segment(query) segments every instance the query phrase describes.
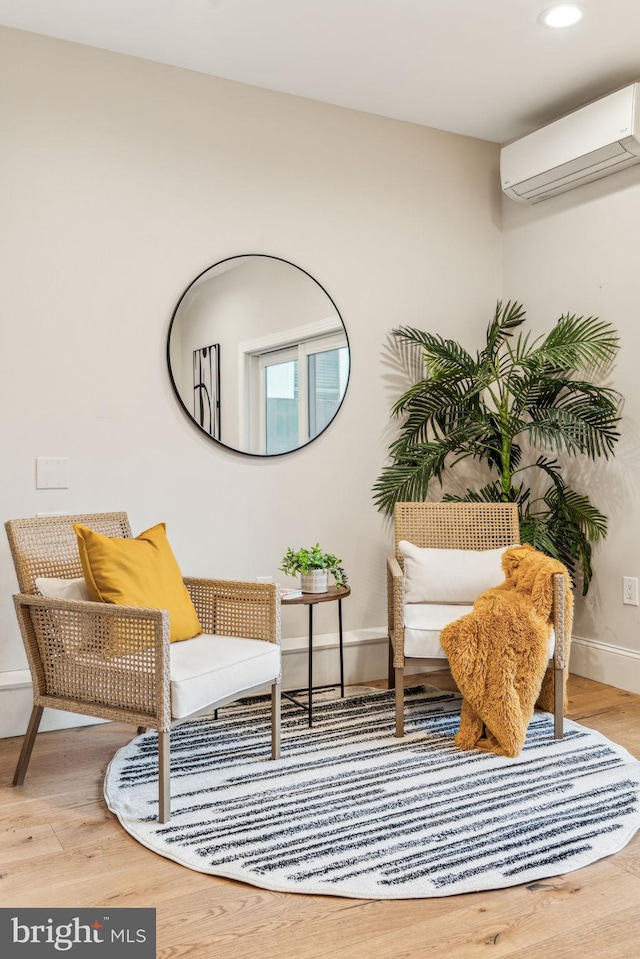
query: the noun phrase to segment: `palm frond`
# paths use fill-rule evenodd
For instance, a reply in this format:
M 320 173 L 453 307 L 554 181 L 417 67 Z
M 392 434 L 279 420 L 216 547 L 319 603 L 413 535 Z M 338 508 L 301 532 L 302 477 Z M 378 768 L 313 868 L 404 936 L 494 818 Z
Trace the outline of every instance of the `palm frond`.
M 403 501 L 420 501 L 426 499 L 429 485 L 433 479 L 441 475 L 443 469 L 446 452 L 438 444 L 421 444 L 423 459 L 403 460 L 400 455 L 394 463 L 384 467 L 381 475 L 373 487 L 374 501 L 378 507 L 388 513 L 392 512 L 396 502 Z
M 478 384 L 466 377 L 452 378 L 445 380 L 438 380 L 430 379 L 421 381 L 410 388 L 398 399 L 392 408 L 393 415 L 398 416 L 410 410 L 422 409 L 426 411 L 433 408 L 434 412 L 442 408 L 457 408 L 462 405 L 471 406 L 474 397 L 478 396 L 482 389 Z
M 554 536 L 550 527 L 548 516 L 532 515 L 528 515 L 520 521 L 520 534 L 521 542 L 528 544 L 543 553 L 556 559 L 560 559 L 557 548 Z
M 438 377 L 454 375 L 465 376 L 472 376 L 476 368 L 476 363 L 472 356 L 454 340 L 446 339 L 437 335 L 429 334 L 411 327 L 401 327 L 393 330 L 392 334 L 399 339 L 417 345 L 422 348 L 425 367 L 431 377 Z
M 614 447 L 620 435 L 614 425 L 620 420 L 616 416 L 613 421 L 594 404 L 584 401 L 576 402 L 536 412 L 532 421 L 525 429 L 533 446 L 544 446 L 559 452 L 564 450 L 571 454 L 580 453 L 594 459 L 600 456 L 607 458 L 613 454 Z
M 384 467 L 380 476 L 373 486 L 374 500 L 378 508 L 386 512 L 392 512 L 395 503 L 401 501 L 420 501 L 426 498 L 430 482 L 434 479 L 440 479 L 445 468 L 447 457 L 455 453 L 458 460 L 480 455 L 474 444 L 473 432 L 458 430 L 437 441 L 422 443 L 404 450 L 393 444 L 391 448 L 394 458 L 394 462 Z
M 477 490 L 468 489 L 461 495 L 448 493 L 443 496 L 443 502 L 465 502 L 488 503 L 496 503 L 502 501 L 500 485 L 496 482 L 492 482 Z
M 538 367 L 543 366 L 572 371 L 589 369 L 596 370 L 609 364 L 615 356 L 619 347 L 619 338 L 617 332 L 609 323 L 592 316 L 585 317 L 566 314 L 562 316 L 548 335 L 527 357 L 526 365 Z
M 529 355 L 537 348 L 538 344 L 542 341 L 543 337 L 539 336 L 532 339 L 531 331 L 520 332 L 514 344 L 507 342 L 504 345 L 505 353 L 508 355 L 511 366 L 516 367 L 522 366 L 526 361 Z
M 548 547 L 535 546 L 564 562 L 576 580 L 576 566 L 580 568 L 583 586 L 583 596 L 587 593 L 593 574 L 591 563 L 592 550 L 591 543 L 605 537 L 607 532 L 607 517 L 591 503 L 588 497 L 568 487 L 561 476 L 558 462 L 539 457 L 535 465 L 545 472 L 553 483 L 542 498 L 546 507 L 544 512 L 530 508 L 524 522 L 527 536 L 533 536 L 532 529 L 540 542 L 540 537 L 550 537 L 553 542 L 553 551 Z M 536 546 L 534 539 L 522 539 Z
M 556 482 L 553 487 L 545 496 L 545 501 L 551 510 L 556 514 L 561 514 L 584 533 L 590 542 L 594 542 L 605 537 L 607 532 L 607 517 L 592 504 L 586 495 L 580 494 L 565 485 Z
M 483 363 L 496 353 L 502 343 L 513 335 L 513 330 L 522 325 L 527 317 L 524 308 L 519 302 L 509 301 L 503 306 L 502 301 L 498 301 L 494 316 L 486 331 L 486 347 L 479 356 L 479 363 Z
M 506 501 L 500 484 L 497 480 L 477 490 L 467 489 L 463 495 L 448 493 L 443 496 L 443 502 L 464 502 L 487 503 L 514 502 L 518 504 L 519 508 L 524 507 L 530 496 L 530 489 L 512 489 L 510 498 Z
M 591 547 L 584 533 L 574 524 L 550 511 L 544 514 L 529 513 L 520 521 L 521 542 L 530 544 L 535 548 L 560 561 L 566 566 L 574 586 L 578 578 L 578 568 L 581 575 L 583 587 L 583 595 L 586 595 L 592 577 L 591 556 Z
M 480 385 L 471 381 L 440 381 L 428 380 L 422 382 L 423 389 L 409 389 L 392 408 L 395 415 L 405 414 L 399 437 L 389 450 L 393 456 L 401 454 L 413 445 L 441 439 L 452 433 L 457 433 L 468 436 L 470 440 L 479 440 L 491 450 L 500 449 L 499 429 L 494 417 L 485 410 L 481 395 L 482 389 Z

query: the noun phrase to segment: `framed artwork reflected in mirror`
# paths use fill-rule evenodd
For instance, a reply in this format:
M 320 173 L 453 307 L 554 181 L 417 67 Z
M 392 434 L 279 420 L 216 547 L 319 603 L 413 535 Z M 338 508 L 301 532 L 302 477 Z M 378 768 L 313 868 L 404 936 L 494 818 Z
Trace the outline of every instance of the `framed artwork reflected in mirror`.
M 199 427 L 214 439 L 220 440 L 220 348 L 219 343 L 193 350 L 193 416 Z

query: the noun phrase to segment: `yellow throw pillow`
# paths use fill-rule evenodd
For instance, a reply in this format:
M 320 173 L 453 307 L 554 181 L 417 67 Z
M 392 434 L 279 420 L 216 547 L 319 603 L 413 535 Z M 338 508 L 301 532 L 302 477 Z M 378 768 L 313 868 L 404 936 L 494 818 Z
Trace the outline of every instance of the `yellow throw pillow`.
M 196 611 L 183 581 L 180 569 L 166 537 L 166 528 L 163 522 L 141 533 L 136 539 L 107 537 L 80 524 L 74 524 L 83 572 L 90 600 L 130 606 L 166 609 L 169 613 L 171 642 L 189 639 L 203 632 Z

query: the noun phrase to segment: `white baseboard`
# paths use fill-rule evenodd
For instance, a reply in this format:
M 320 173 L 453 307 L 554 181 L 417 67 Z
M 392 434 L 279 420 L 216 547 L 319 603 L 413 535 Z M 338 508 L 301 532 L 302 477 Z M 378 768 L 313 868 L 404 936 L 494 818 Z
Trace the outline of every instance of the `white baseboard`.
M 343 633 L 345 680 L 346 684 L 356 684 L 387 677 L 387 640 L 386 627 L 347 631 Z M 0 673 L 0 738 L 25 735 L 32 708 L 32 687 L 29 669 Z M 306 688 L 308 681 L 308 636 L 285 638 L 282 643 L 283 661 L 283 688 L 290 690 Z M 314 635 L 313 686 L 339 683 L 340 678 L 338 633 Z M 41 731 L 82 726 L 105 721 L 73 713 L 45 709 L 40 727 Z
M 343 635 L 345 684 L 358 684 L 387 676 L 388 660 L 386 627 L 345 631 Z M 315 687 L 340 682 L 339 647 L 339 638 L 337 633 L 313 635 L 313 682 Z M 299 636 L 282 640 L 283 666 L 283 689 L 288 690 L 306 688 L 308 681 L 308 636 Z
M 0 672 L 0 738 L 25 735 L 33 704 L 33 696 L 31 678 L 29 669 Z M 53 730 L 100 723 L 105 721 L 60 710 L 45 709 L 39 729 L 43 732 Z
M 571 672 L 622 689 L 640 694 L 640 653 L 621 647 L 573 636 L 571 652 Z M 388 666 L 388 644 L 386 626 L 347 631 L 343 634 L 345 677 L 346 684 L 361 684 L 386 677 Z M 25 734 L 32 707 L 32 690 L 29 670 L 0 673 L 0 738 Z M 288 691 L 306 688 L 308 680 L 308 636 L 283 638 L 283 688 Z M 340 682 L 338 633 L 314 635 L 313 681 L 315 687 Z M 104 721 L 58 710 L 45 710 L 41 726 L 42 731 L 99 723 Z M 429 664 L 419 661 L 415 666 L 406 666 L 406 675 L 429 671 Z
M 630 649 L 573 635 L 571 644 L 570 663 L 570 672 L 624 690 L 640 694 L 640 653 Z

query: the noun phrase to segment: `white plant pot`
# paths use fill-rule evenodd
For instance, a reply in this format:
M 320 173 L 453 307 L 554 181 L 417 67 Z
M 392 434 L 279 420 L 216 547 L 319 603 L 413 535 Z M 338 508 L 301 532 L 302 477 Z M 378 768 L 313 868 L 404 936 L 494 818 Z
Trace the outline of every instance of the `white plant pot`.
M 308 574 L 301 574 L 301 589 L 303 593 L 323 593 L 327 591 L 328 585 L 328 572 L 325 570 L 315 570 Z

